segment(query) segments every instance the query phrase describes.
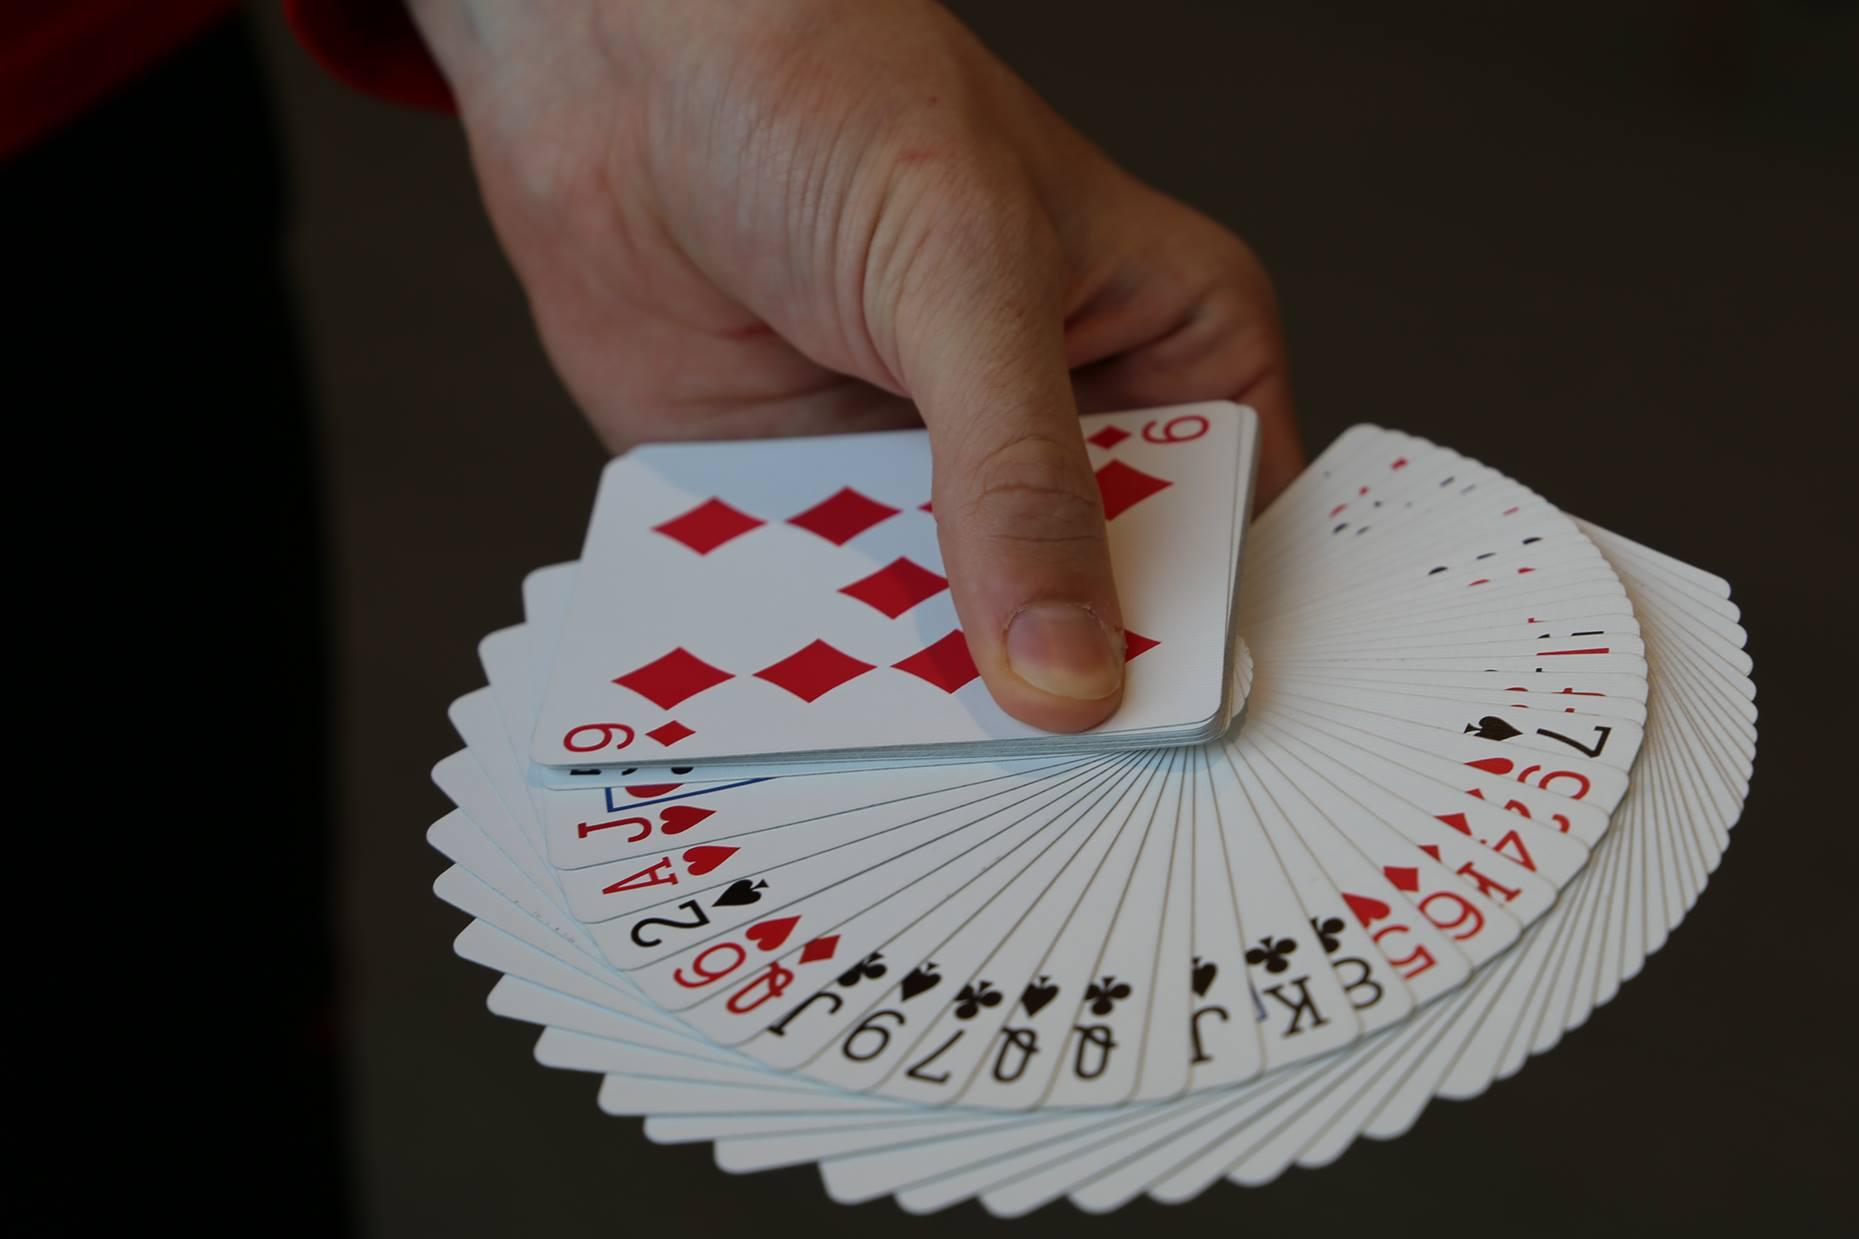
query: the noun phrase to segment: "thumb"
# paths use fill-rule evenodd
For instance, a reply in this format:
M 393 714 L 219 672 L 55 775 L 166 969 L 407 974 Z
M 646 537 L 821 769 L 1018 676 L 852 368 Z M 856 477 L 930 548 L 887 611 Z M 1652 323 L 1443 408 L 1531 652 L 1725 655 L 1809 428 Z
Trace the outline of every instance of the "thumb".
M 956 235 L 925 246 L 913 268 L 935 272 L 920 286 L 901 290 L 896 322 L 899 367 L 929 429 L 933 451 L 933 507 L 953 598 L 976 667 L 996 700 L 1010 715 L 1049 731 L 1080 731 L 1107 719 L 1120 704 L 1124 673 L 1123 629 L 1109 558 L 1101 499 L 1082 439 L 1063 343 L 1063 269 L 1055 235 L 1037 207 L 957 213 Z

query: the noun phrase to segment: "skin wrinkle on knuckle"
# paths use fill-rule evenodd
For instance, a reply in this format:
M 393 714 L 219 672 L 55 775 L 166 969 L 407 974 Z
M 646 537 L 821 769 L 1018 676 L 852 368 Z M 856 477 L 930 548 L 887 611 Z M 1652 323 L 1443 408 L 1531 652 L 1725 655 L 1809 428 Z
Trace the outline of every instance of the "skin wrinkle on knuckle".
M 929 247 L 930 231 L 914 225 L 912 218 L 919 205 L 899 203 L 905 189 L 887 177 L 873 190 L 869 221 L 860 240 L 853 243 L 851 266 L 856 268 L 860 303 L 858 319 L 888 375 L 903 389 L 909 390 L 901 341 L 909 328 L 904 323 L 902 288 L 913 286 L 913 274 Z
M 774 201 L 785 201 L 785 191 L 793 181 L 795 156 L 807 146 L 797 130 L 804 123 L 805 105 L 788 97 L 788 88 L 779 75 L 769 84 L 753 68 L 738 64 L 726 78 L 720 99 L 713 105 L 703 136 L 709 145 L 704 162 L 713 169 L 732 169 L 739 184 L 775 187 Z M 741 238 L 759 235 L 756 213 L 768 199 L 763 193 L 738 193 L 722 196 L 732 213 L 734 235 Z
M 1048 436 L 1030 431 L 1011 438 L 987 451 L 968 471 L 972 489 L 963 506 L 968 523 L 994 541 L 1091 545 L 1102 541 L 1101 508 L 1094 489 L 1084 489 L 1067 459 L 1067 448 Z
M 885 201 L 899 235 L 894 259 L 879 268 L 878 295 L 917 318 L 931 319 L 956 307 L 994 300 L 1008 304 L 1025 302 L 1057 292 L 1059 260 L 1050 224 L 1022 176 L 1015 173 L 1007 156 L 957 129 L 952 135 L 939 127 L 930 134 L 904 138 L 901 149 L 913 156 L 906 162 L 890 151 Z
M 885 377 L 882 385 L 901 394 L 905 389 L 899 352 L 898 289 L 909 281 L 931 234 L 917 222 L 922 206 L 922 183 L 895 175 L 882 135 L 867 132 L 842 158 L 844 183 L 837 196 L 836 219 L 832 239 L 843 330 L 856 336 L 856 351 L 870 357 L 874 370 Z
M 913 362 L 931 367 L 947 363 L 928 346 L 944 341 L 948 333 L 937 329 L 988 308 L 1005 318 L 1011 305 L 1027 299 L 1021 289 L 1027 272 L 1025 262 L 1016 261 L 1013 217 L 1023 204 L 991 182 L 988 173 L 966 153 L 940 154 L 901 166 L 891 150 L 880 156 L 882 185 L 875 232 L 864 283 L 868 316 L 880 330 L 890 366 L 909 391 L 920 386 L 909 372 Z M 991 359 L 970 357 L 969 362 L 986 363 Z

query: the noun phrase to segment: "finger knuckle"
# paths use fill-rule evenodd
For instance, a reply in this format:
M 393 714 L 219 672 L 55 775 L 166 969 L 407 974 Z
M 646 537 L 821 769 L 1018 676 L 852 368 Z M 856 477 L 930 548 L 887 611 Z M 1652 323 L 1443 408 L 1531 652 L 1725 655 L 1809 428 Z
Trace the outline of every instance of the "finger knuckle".
M 973 467 L 969 518 L 985 535 L 998 540 L 1038 543 L 1085 543 L 1102 540 L 1101 503 L 1089 478 L 1071 459 L 1073 454 L 1052 438 L 1031 432 L 1010 438 L 986 452 Z
M 1026 278 L 1059 266 L 1057 244 L 1052 226 L 1022 173 L 989 149 L 989 144 L 945 135 L 905 144 L 891 173 L 894 187 L 889 201 L 901 209 L 896 224 L 906 250 L 935 260 L 912 266 L 910 285 L 899 292 L 928 291 L 938 283 L 983 274 Z

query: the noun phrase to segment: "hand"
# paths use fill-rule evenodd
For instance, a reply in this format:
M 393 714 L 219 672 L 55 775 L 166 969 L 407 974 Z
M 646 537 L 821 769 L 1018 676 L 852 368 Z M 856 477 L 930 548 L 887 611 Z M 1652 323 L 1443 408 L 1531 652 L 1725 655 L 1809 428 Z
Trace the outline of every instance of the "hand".
M 455 90 L 490 216 L 528 294 L 545 346 L 568 387 L 611 449 L 653 439 L 822 433 L 926 423 L 933 443 L 933 505 L 954 601 L 980 674 L 1006 711 L 1046 730 L 1084 730 L 1112 714 L 1123 691 L 1122 627 L 1098 496 L 1076 420 L 1079 412 L 1228 397 L 1254 404 L 1264 421 L 1260 490 L 1269 499 L 1300 467 L 1281 334 L 1268 279 L 1247 247 L 1215 223 L 1133 180 L 1069 128 L 942 8 L 925 0 L 583 0 L 514 5 L 489 0 L 412 0 L 416 19 Z

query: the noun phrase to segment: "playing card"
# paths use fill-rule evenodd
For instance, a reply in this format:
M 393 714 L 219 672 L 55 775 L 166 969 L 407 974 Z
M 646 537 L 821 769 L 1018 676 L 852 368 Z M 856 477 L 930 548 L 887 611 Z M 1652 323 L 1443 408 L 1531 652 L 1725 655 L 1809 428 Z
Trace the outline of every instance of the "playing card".
M 1012 742 L 1020 752 L 1205 738 L 1225 723 L 1236 517 L 1248 501 L 1257 419 L 1241 406 L 1210 404 L 1087 418 L 1085 429 L 1105 506 L 1131 661 L 1122 708 L 1087 740 L 1054 738 L 1010 718 L 993 703 L 969 658 L 945 579 L 929 504 L 929 439 L 921 430 L 751 444 L 650 445 L 612 463 L 605 474 L 536 726 L 533 756 L 542 766 L 581 769 L 615 766 L 636 752 L 696 764 L 716 760 L 784 761 L 859 751 L 947 755 Z

